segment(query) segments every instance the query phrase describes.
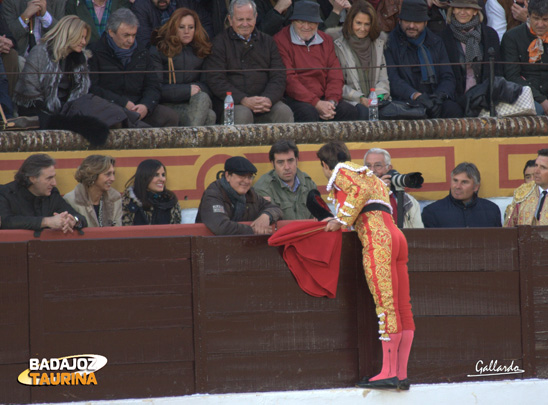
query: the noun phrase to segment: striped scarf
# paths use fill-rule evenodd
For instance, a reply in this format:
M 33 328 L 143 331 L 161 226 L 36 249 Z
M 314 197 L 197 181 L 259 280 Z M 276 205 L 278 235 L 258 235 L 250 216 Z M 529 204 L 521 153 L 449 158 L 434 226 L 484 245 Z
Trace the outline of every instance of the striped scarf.
M 85 0 L 86 7 L 87 7 L 90 13 L 93 18 L 94 24 L 97 29 L 100 37 L 103 34 L 106 28 L 107 21 L 110 15 L 111 7 L 112 0 L 107 0 L 105 7 L 105 9 L 100 22 L 98 20 L 94 7 L 92 0 Z

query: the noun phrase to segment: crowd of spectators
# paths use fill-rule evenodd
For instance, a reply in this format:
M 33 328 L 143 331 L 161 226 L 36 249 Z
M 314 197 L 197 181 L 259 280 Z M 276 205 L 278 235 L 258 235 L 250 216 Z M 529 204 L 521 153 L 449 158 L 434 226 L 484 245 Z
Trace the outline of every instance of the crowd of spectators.
M 0 74 L 0 98 L 6 117 L 38 115 L 41 125 L 59 115 L 88 115 L 113 127 L 149 127 L 209 125 L 223 122 L 223 99 L 231 91 L 235 105 L 235 123 L 305 122 L 327 120 L 368 120 L 369 90 L 374 87 L 380 99 L 401 101 L 425 108 L 427 118 L 469 117 L 467 94 L 470 89 L 488 80 L 490 54 L 499 64 L 495 63 L 495 74 L 520 85 L 531 87 L 538 116 L 548 114 L 548 55 L 548 3 L 543 0 L 520 1 L 492 0 L 231 0 L 2 0 L 0 16 Z M 103 117 L 106 104 L 116 105 L 117 119 Z M 87 93 L 94 95 L 93 102 L 77 103 Z
M 112 187 L 115 180 L 115 158 L 103 155 L 90 155 L 83 160 L 73 176 L 78 181 L 76 187 L 62 196 L 57 188 L 55 160 L 46 154 L 32 154 L 25 160 L 14 177 L 14 181 L 0 186 L 0 225 L 2 229 L 28 229 L 38 232 L 46 228 L 62 231 L 66 233 L 86 227 L 98 227 L 181 224 L 182 220 L 181 206 L 175 193 L 167 188 L 167 168 L 160 160 L 144 159 L 138 166 L 134 175 L 128 180 L 122 194 Z M 282 219 L 297 220 L 322 219 L 332 211 L 321 198 L 316 185 L 310 176 L 298 168 L 299 150 L 293 140 L 281 139 L 274 143 L 268 154 L 273 169 L 261 175 L 253 188 L 253 182 L 258 171 L 254 164 L 242 156 L 229 157 L 225 162 L 224 169 L 217 174 L 217 179 L 208 186 L 202 195 L 195 222 L 204 223 L 209 230 L 216 235 L 271 234 L 273 224 Z M 352 164 L 370 177 L 378 177 L 377 183 L 383 185 L 387 200 L 383 210 L 391 216 L 393 222 L 402 228 L 439 228 L 502 227 L 501 212 L 495 203 L 479 197 L 480 173 L 474 163 L 462 162 L 451 171 L 450 195 L 425 207 L 421 215 L 419 203 L 407 193 L 400 194 L 392 177 L 399 174 L 393 170 L 389 151 L 372 147 L 364 156 L 364 165 Z M 544 205 L 548 188 L 548 149 L 540 149 L 536 159 L 527 162 L 524 169 L 524 184 L 516 189 L 512 203 L 507 207 L 504 226 L 548 224 L 548 204 Z M 526 172 L 532 166 L 532 173 Z

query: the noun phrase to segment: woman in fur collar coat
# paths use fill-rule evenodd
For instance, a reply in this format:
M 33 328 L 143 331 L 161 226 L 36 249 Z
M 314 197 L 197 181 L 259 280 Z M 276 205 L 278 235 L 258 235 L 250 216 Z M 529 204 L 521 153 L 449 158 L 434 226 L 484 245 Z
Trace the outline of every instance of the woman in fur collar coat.
M 24 74 L 20 75 L 13 98 L 19 109 L 20 115 L 38 115 L 42 112 L 48 114 L 59 114 L 64 104 L 87 94 L 90 86 L 90 80 L 88 72 L 87 61 L 91 54 L 85 47 L 91 35 L 91 30 L 87 24 L 75 16 L 66 16 L 60 20 L 56 26 L 47 33 L 37 45 L 33 47 L 27 58 L 23 72 Z M 74 74 L 63 74 L 69 72 Z M 48 74 L 39 74 L 43 72 Z
M 80 165 L 75 174 L 75 178 L 79 183 L 75 189 L 65 195 L 64 198 L 70 205 L 85 216 L 89 227 L 97 227 L 122 226 L 122 205 L 121 196 L 119 192 L 112 188 L 112 184 L 115 180 L 115 159 L 109 156 L 95 155 L 89 155 Z
M 177 198 L 174 193 L 166 188 L 166 168 L 160 161 L 153 159 L 147 159 L 140 163 L 135 174 L 128 182 L 122 197 L 122 204 L 123 216 L 122 218 L 123 226 L 136 225 L 181 224 L 181 209 Z

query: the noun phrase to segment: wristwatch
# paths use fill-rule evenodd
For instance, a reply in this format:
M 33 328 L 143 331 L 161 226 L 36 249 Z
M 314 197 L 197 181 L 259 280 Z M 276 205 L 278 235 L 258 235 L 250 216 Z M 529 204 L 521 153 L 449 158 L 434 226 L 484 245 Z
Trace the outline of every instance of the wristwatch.
M 74 218 L 76 222 L 75 221 L 74 229 L 82 229 L 83 225 L 81 221 L 78 216 L 75 215 Z
M 28 25 L 30 21 L 30 18 L 26 18 L 22 16 L 24 15 L 22 15 L 20 16 L 24 23 Z

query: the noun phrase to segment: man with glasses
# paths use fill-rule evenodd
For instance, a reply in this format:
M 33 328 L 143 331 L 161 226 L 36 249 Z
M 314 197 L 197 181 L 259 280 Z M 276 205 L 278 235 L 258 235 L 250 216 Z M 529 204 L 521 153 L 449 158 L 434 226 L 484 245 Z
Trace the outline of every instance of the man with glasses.
M 364 164 L 390 188 L 391 186 L 391 175 L 387 173 L 394 168 L 391 163 L 391 156 L 386 150 L 379 148 L 372 148 L 365 153 L 364 160 Z M 420 205 L 416 199 L 407 193 L 403 193 L 403 210 L 404 216 L 403 227 L 406 228 L 425 228 L 424 227 L 421 217 Z M 393 211 L 394 222 L 397 224 L 397 201 L 393 191 L 390 195 L 390 201 Z
M 280 54 L 287 69 L 286 94 L 285 102 L 293 110 L 295 122 L 312 122 L 333 120 L 338 121 L 358 120 L 358 113 L 354 106 L 342 100 L 342 91 L 344 80 L 339 61 L 335 53 L 333 41 L 330 36 L 318 30 L 318 26 L 322 22 L 319 4 L 312 1 L 303 0 L 295 2 L 291 25 L 284 28 L 274 36 Z
M 202 196 L 195 223 L 204 223 L 210 231 L 217 235 L 272 234 L 272 224 L 282 218 L 282 212 L 280 208 L 257 194 L 252 187 L 252 183 L 257 171 L 256 167 L 244 157 L 237 156 L 226 159 L 224 171 L 219 179 L 209 185 Z M 239 223 L 243 221 L 253 221 L 250 225 Z

